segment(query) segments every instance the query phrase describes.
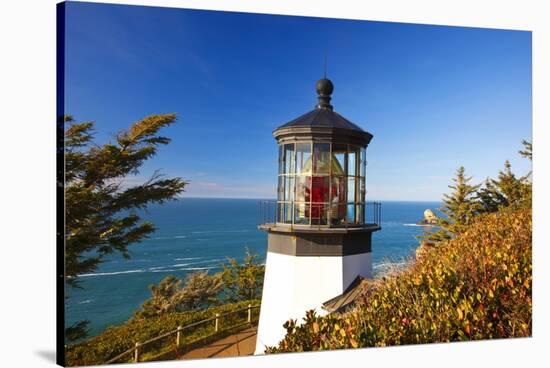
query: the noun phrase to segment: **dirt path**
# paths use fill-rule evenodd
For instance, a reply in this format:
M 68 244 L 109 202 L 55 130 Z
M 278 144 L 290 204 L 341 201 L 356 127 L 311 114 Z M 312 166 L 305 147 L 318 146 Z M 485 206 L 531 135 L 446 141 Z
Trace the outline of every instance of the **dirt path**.
M 197 359 L 215 357 L 232 357 L 237 356 L 252 355 L 255 349 L 257 330 L 256 332 L 256 327 L 251 327 L 238 333 L 221 339 L 203 347 L 192 350 L 184 354 L 180 359 Z

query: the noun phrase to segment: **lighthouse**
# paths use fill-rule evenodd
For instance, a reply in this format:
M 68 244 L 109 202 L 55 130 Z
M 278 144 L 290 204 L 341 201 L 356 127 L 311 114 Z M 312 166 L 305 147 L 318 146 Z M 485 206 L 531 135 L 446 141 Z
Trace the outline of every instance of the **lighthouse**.
M 381 229 L 380 222 L 380 203 L 366 203 L 366 149 L 373 136 L 334 111 L 331 101 L 334 85 L 329 79 L 323 78 L 316 83 L 318 102 L 313 110 L 275 129 L 273 134 L 279 146 L 277 202 L 263 204 L 262 213 L 268 213 L 269 218 L 258 227 L 268 232 L 268 248 L 265 267 L 265 274 L 255 354 L 262 354 L 267 346 L 274 346 L 286 336 L 283 324 L 290 319 L 297 319 L 299 323 L 307 310 L 315 309 L 319 315 L 328 313 L 326 302 L 330 301 L 333 306 L 340 296 L 350 295 L 350 291 L 364 279 L 372 277 L 372 259 L 371 255 L 372 233 Z

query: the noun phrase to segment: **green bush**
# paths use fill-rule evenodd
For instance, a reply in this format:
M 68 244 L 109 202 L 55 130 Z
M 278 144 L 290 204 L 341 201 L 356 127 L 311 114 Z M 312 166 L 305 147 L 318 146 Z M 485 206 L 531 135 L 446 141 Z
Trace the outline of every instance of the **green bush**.
M 358 306 L 352 311 L 341 315 L 335 314 L 321 317 L 309 310 L 301 326 L 294 321 L 286 322 L 287 336 L 276 346 L 265 349 L 267 353 L 366 347 L 531 336 L 532 282 L 531 243 L 532 216 L 530 210 L 516 210 L 504 209 L 499 212 L 480 216 L 464 232 L 454 239 L 442 243 L 437 247 L 427 247 L 411 267 L 399 273 L 371 282 Z
M 120 326 L 109 328 L 99 335 L 79 344 L 71 345 L 66 348 L 66 361 L 68 366 L 75 366 L 105 364 L 106 362 L 134 346 L 136 342 L 143 342 L 171 331 L 176 330 L 179 326 L 183 326 L 212 317 L 217 313 L 221 314 L 245 308 L 250 304 L 259 305 L 259 300 L 251 300 L 194 311 L 167 313 L 157 317 L 153 317 L 141 320 L 131 320 Z M 212 334 L 214 321 L 184 330 L 184 344 L 188 347 L 193 343 Z M 246 321 L 246 311 L 220 319 L 220 329 L 224 330 L 239 323 Z M 163 340 L 144 347 L 142 356 L 152 357 L 165 351 L 167 342 Z M 175 341 L 175 335 L 171 335 L 170 341 Z M 119 362 L 131 361 L 130 357 Z M 253 310 L 257 316 L 258 309 Z

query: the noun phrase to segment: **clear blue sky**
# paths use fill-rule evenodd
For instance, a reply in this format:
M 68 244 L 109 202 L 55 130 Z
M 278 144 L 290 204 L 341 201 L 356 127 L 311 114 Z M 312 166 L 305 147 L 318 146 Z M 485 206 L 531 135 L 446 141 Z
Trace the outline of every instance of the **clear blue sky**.
M 179 176 L 191 181 L 184 196 L 268 198 L 275 197 L 277 149 L 271 130 L 312 109 L 316 102 L 315 83 L 323 74 L 324 54 L 328 56 L 328 76 L 334 83 L 333 103 L 335 110 L 374 135 L 367 152 L 367 195 L 370 200 L 439 200 L 459 165 L 463 165 L 476 182 L 496 175 L 508 158 L 515 172 L 523 174 L 530 170 L 530 163 L 518 155 L 521 139 L 531 139 L 532 110 L 531 103 L 531 32 L 280 16 L 102 4 L 68 3 L 67 8 L 66 39 L 66 111 L 80 121 L 93 120 L 96 124 L 98 142 L 105 142 L 113 134 L 148 114 L 176 112 L 179 122 L 163 131 L 173 141 L 145 166 L 135 181 L 142 180 L 157 169 L 170 176 Z

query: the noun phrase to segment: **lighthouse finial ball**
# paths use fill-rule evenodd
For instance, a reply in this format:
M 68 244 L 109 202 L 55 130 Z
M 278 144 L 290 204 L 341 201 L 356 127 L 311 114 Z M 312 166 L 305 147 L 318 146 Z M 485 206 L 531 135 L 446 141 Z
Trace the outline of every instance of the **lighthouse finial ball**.
M 316 86 L 316 90 L 318 94 L 318 103 L 316 107 L 319 109 L 325 109 L 332 110 L 333 106 L 330 103 L 331 99 L 331 95 L 334 89 L 333 83 L 327 78 L 322 78 L 317 82 Z
M 319 95 L 324 96 L 330 96 L 333 92 L 334 88 L 333 84 L 330 80 L 326 78 L 322 78 L 317 82 L 316 86 L 316 90 Z

